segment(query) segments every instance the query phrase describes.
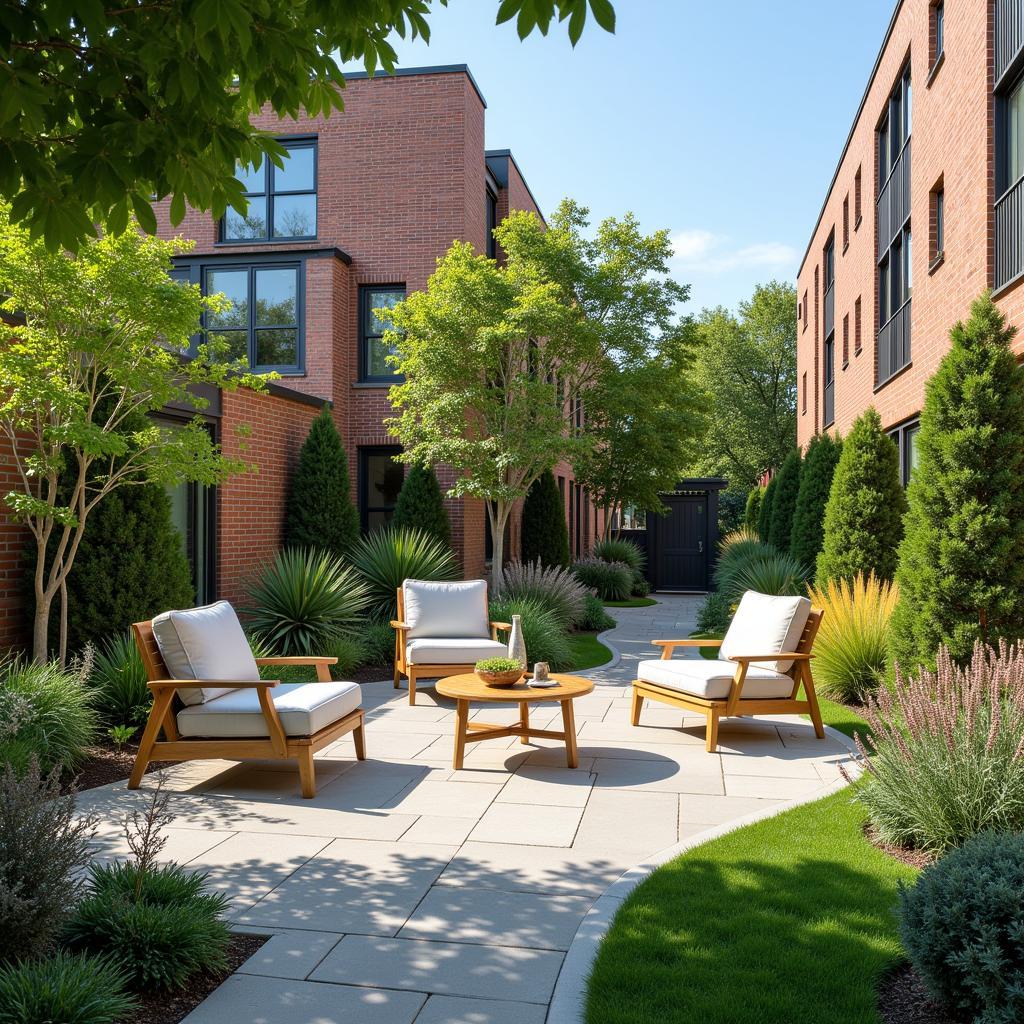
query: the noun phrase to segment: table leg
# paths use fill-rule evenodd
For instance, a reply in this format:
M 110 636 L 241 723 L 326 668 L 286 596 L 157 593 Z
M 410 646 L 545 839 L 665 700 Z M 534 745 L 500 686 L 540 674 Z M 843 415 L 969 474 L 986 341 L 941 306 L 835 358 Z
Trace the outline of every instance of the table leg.
M 524 700 L 520 705 L 520 727 L 524 729 L 524 733 L 521 737 L 521 743 L 526 746 L 529 742 L 529 704 Z
M 575 728 L 574 715 L 571 699 L 566 699 L 561 702 L 567 761 L 568 768 L 576 768 L 578 764 L 578 752 Z
M 458 699 L 456 710 L 456 726 L 453 765 L 454 769 L 458 770 L 463 768 L 464 755 L 468 728 L 469 708 L 469 701 L 464 699 Z

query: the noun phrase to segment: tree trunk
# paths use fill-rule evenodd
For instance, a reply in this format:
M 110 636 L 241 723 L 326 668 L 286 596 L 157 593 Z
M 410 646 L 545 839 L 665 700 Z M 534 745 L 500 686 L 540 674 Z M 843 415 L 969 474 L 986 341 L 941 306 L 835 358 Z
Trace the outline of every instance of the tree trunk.
M 49 623 L 52 601 L 52 597 L 45 597 L 37 588 L 33 627 L 32 653 L 34 661 L 38 664 L 46 664 L 48 657 Z
M 490 588 L 493 595 L 499 594 L 503 583 L 504 534 L 509 512 L 505 502 L 493 502 L 488 501 L 487 506 L 492 532 L 492 562 Z
M 58 661 L 62 671 L 66 666 L 67 656 L 68 624 L 68 594 L 65 577 L 61 580 L 60 593 L 60 609 Z

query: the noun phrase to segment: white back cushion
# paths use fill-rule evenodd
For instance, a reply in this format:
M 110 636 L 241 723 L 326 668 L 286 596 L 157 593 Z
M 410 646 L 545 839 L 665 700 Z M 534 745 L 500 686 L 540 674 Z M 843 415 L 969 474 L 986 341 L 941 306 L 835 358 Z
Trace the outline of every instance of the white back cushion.
M 454 582 L 423 581 L 408 579 L 403 584 L 404 620 L 410 627 L 407 634 L 408 640 L 419 637 L 438 638 L 473 638 L 489 636 L 486 581 L 481 580 Z
M 721 646 L 721 658 L 726 659 L 739 655 L 758 655 L 795 651 L 807 621 L 811 606 L 809 599 L 796 596 L 772 596 L 749 591 L 743 596 Z M 782 673 L 788 672 L 792 666 L 792 660 L 782 660 L 777 662 L 759 662 L 757 666 Z
M 187 610 L 169 611 L 155 617 L 152 622 L 154 637 L 172 678 L 210 680 L 255 680 L 260 678 L 256 662 L 233 607 L 225 600 L 213 604 Z M 232 691 L 228 689 L 213 687 L 178 690 L 178 695 L 186 705 L 198 705 Z

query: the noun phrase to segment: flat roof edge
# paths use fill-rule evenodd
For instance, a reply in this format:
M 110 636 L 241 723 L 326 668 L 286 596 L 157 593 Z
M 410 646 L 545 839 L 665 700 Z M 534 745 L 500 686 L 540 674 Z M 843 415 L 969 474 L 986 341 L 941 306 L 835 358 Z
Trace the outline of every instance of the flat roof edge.
M 403 68 L 396 68 L 393 73 L 382 70 L 377 72 L 372 75 L 364 71 L 345 72 L 343 77 L 347 80 L 357 80 L 426 75 L 453 74 L 461 73 L 466 75 L 485 109 L 487 108 L 486 100 L 468 65 L 467 63 Z
M 518 174 L 535 206 L 542 221 L 546 224 L 546 219 L 541 205 L 534 194 L 514 155 L 510 149 L 490 149 L 485 151 L 484 156 L 486 161 L 492 158 L 506 158 L 514 165 Z M 504 184 L 507 189 L 507 181 Z

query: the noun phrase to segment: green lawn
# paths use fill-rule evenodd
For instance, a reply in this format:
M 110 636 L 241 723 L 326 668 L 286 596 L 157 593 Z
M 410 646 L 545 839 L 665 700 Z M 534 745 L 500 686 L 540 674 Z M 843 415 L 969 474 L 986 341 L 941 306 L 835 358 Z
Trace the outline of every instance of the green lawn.
M 605 607 L 616 608 L 639 608 L 650 607 L 658 603 L 654 598 L 647 598 L 637 597 L 622 601 L 607 601 L 603 602 Z
M 653 873 L 625 902 L 601 947 L 589 985 L 586 1024 L 676 1024 L 876 1024 L 875 1007 L 875 982 L 879 974 L 902 958 L 893 917 L 898 881 L 913 879 L 915 871 L 879 852 L 862 838 L 864 812 L 849 789 L 750 826 L 695 848 Z M 858 724 L 852 711 L 823 701 L 823 715 L 830 724 L 845 731 Z
M 591 632 L 580 632 L 572 635 L 570 640 L 573 650 L 573 663 L 570 671 L 580 671 L 604 664 L 613 658 L 612 651 L 597 640 L 597 633 Z

